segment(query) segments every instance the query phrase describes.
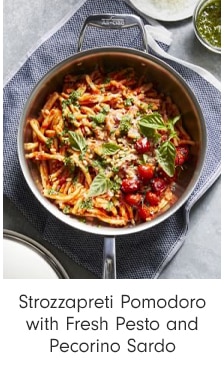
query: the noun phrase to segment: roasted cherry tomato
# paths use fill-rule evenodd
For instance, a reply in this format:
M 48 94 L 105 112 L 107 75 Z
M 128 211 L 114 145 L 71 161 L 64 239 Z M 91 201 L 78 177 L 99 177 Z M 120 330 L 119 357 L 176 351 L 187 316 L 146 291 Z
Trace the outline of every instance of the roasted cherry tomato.
M 183 146 L 178 146 L 177 145 L 176 150 L 175 165 L 183 165 L 185 163 L 189 156 L 189 147 L 186 145 Z
M 157 206 L 159 204 L 160 200 L 160 198 L 156 195 L 157 194 L 150 191 L 147 191 L 145 195 L 145 199 L 149 204 L 153 206 Z
M 124 198 L 127 203 L 132 206 L 136 206 L 140 205 L 140 204 L 142 200 L 142 195 L 140 194 L 126 194 Z
M 157 170 L 158 177 L 159 177 L 163 179 L 168 183 L 174 182 L 177 181 L 179 173 L 178 169 L 177 171 L 176 169 L 175 172 L 173 176 L 172 177 L 168 176 L 162 169 L 158 171 Z
M 141 219 L 145 221 L 152 216 L 151 212 L 149 207 L 145 205 L 143 205 L 139 207 L 138 210 L 138 214 Z
M 129 178 L 122 180 L 121 188 L 124 193 L 134 193 L 138 191 L 140 187 L 140 183 L 139 180 L 135 179 L 127 179 Z
M 145 137 L 143 138 L 141 138 L 136 141 L 135 146 L 136 151 L 140 154 L 143 154 L 149 151 L 150 149 L 150 144 L 149 140 Z
M 138 168 L 138 174 L 141 179 L 145 181 L 148 181 L 153 177 L 155 168 L 153 165 L 149 164 L 144 164 L 146 165 L 139 165 Z
M 165 180 L 161 178 L 157 177 L 157 178 L 152 179 L 151 183 L 152 191 L 158 194 L 162 193 L 166 188 L 167 186 L 167 184 Z

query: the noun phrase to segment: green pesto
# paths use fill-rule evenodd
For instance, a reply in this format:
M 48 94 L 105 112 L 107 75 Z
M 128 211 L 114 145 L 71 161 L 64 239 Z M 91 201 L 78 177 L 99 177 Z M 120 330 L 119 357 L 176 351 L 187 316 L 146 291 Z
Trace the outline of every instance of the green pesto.
M 212 1 L 208 4 L 200 11 L 196 21 L 196 26 L 199 33 L 203 39 L 207 41 L 210 45 L 217 47 L 221 47 L 221 1 L 219 0 L 214 0 L 216 1 Z

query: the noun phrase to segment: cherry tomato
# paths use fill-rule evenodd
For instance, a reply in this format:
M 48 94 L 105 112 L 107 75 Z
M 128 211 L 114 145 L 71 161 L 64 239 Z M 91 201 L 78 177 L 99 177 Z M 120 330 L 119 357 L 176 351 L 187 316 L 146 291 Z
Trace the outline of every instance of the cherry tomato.
M 145 181 L 148 181 L 153 177 L 155 168 L 153 165 L 149 164 L 144 164 L 146 165 L 139 165 L 138 168 L 138 173 L 141 179 Z
M 140 194 L 126 194 L 124 198 L 127 203 L 132 206 L 137 206 L 141 203 L 142 199 L 142 195 Z
M 145 221 L 146 221 L 146 219 L 150 218 L 152 215 L 149 207 L 145 205 L 143 205 L 139 207 L 138 210 L 138 214 L 141 219 Z
M 160 200 L 158 196 L 156 195 L 157 194 L 150 191 L 147 191 L 145 196 L 145 200 L 151 205 L 153 206 L 157 206 L 158 205 Z
M 122 180 L 121 188 L 124 193 L 134 193 L 138 191 L 140 187 L 140 183 L 139 180 L 135 179 L 127 179 L 129 178 Z
M 176 150 L 175 165 L 183 165 L 185 163 L 189 156 L 189 147 L 185 145 L 183 146 L 178 146 L 177 145 Z
M 159 177 L 163 179 L 168 183 L 174 182 L 177 181 L 179 173 L 178 169 L 177 171 L 176 169 L 175 172 L 173 176 L 171 177 L 166 174 L 165 171 L 163 171 L 162 169 L 158 171 L 157 170 L 158 176 Z
M 167 186 L 167 184 L 165 180 L 161 178 L 157 177 L 157 178 L 152 179 L 151 184 L 153 192 L 157 193 L 158 194 L 159 194 L 165 190 Z
M 145 138 L 141 138 L 136 141 L 135 146 L 136 151 L 140 154 L 143 154 L 149 151 L 150 149 L 150 143 L 146 137 Z

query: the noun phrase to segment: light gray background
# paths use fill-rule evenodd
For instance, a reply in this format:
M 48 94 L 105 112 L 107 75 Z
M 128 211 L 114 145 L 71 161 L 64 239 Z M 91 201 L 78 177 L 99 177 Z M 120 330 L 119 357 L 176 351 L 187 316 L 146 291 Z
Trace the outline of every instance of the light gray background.
M 221 278 L 221 202 L 221 183 L 220 178 L 196 205 L 191 212 L 189 232 L 185 243 L 160 276 L 164 279 L 199 278 L 216 279 Z M 18 64 L 46 33 L 50 31 L 66 14 L 75 8 L 80 1 L 76 0 L 4 0 L 3 9 L 4 26 L 3 43 L 4 50 L 3 61 L 4 79 L 17 68 Z M 173 55 L 203 67 L 209 71 L 219 80 L 221 75 L 220 56 L 209 51 L 199 44 L 194 34 L 191 18 L 183 21 L 162 24 L 173 32 L 173 41 L 169 51 Z M 61 262 L 66 269 L 71 278 L 95 278 L 92 274 L 77 266 L 66 256 L 42 240 L 37 232 L 21 215 L 8 200 L 4 197 L 4 228 L 18 231 L 35 239 L 48 247 Z

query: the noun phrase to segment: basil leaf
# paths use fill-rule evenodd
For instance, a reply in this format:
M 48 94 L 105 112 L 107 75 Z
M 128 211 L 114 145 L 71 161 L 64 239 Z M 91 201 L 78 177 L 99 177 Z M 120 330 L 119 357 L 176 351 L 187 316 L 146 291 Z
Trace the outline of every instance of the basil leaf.
M 91 184 L 90 187 L 88 195 L 88 197 L 91 197 L 100 195 L 106 192 L 110 189 L 111 185 L 110 179 L 106 177 L 103 173 L 99 173 L 94 179 Z
M 178 120 L 179 121 L 181 117 L 179 114 L 178 116 L 174 117 L 171 121 L 174 126 Z
M 180 117 L 179 115 L 173 118 L 174 119 L 169 119 L 167 125 L 170 135 L 169 133 L 169 139 L 171 139 L 177 137 L 177 133 L 174 126 L 175 126 L 176 122 L 179 121 Z
M 163 120 L 162 116 L 158 113 L 155 113 L 151 114 L 142 116 L 138 123 L 140 128 L 141 133 L 145 136 L 153 139 L 154 139 L 156 143 L 160 137 L 159 132 L 158 134 L 157 130 L 167 130 L 167 128 Z
M 102 154 L 107 155 L 112 155 L 118 152 L 119 149 L 120 151 L 120 147 L 117 145 L 113 143 L 104 143 L 106 144 L 102 144 Z
M 81 153 L 85 151 L 86 149 L 86 141 L 84 137 L 78 132 L 68 131 L 69 137 L 69 141 L 72 148 L 76 150 L 81 151 Z
M 165 172 L 167 175 L 171 177 L 174 176 L 175 170 L 175 163 L 176 149 L 172 142 L 168 141 L 166 141 L 160 146 L 158 150 L 156 150 L 156 157 L 158 162 L 160 166 Z

